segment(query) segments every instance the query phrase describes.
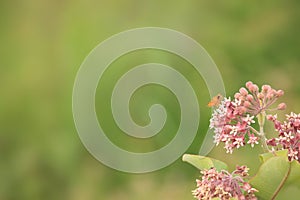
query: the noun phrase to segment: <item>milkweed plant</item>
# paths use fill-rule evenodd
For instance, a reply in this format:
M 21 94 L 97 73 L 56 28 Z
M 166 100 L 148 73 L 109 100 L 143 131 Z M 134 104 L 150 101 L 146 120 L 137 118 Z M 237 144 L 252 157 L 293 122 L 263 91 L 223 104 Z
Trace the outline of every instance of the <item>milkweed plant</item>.
M 286 120 L 282 122 L 278 120 L 277 115 L 270 115 L 270 111 L 276 111 L 285 110 L 286 104 L 277 102 L 284 94 L 284 90 L 276 90 L 268 85 L 264 85 L 260 88 L 249 80 L 244 87 L 240 88 L 233 98 L 219 95 L 213 98 L 209 105 L 213 110 L 212 116 L 210 120 L 210 129 L 212 129 L 214 134 L 214 142 L 216 145 L 223 144 L 226 152 L 230 154 L 236 149 L 249 145 L 252 147 L 259 145 L 263 148 L 264 153 L 260 155 L 261 165 L 257 173 L 251 178 L 248 173 L 249 169 L 246 165 L 241 166 L 237 166 L 233 172 L 228 172 L 226 163 L 215 159 L 198 155 L 184 154 L 183 160 L 193 165 L 200 170 L 200 178 L 196 180 L 196 189 L 192 190 L 192 194 L 197 200 L 224 199 L 251 200 L 260 199 L 267 200 L 274 199 L 278 194 L 284 185 L 293 184 L 300 188 L 300 115 L 293 112 L 286 115 Z M 265 133 L 264 127 L 267 121 L 274 124 L 275 138 L 268 138 L 268 134 Z M 257 128 L 253 125 L 257 123 Z

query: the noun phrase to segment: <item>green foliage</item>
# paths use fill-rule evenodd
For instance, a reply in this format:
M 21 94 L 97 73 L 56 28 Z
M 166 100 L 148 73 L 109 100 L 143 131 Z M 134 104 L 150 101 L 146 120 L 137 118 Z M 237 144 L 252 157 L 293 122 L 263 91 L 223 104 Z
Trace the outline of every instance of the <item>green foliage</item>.
M 201 170 L 205 169 L 209 169 L 213 167 L 217 169 L 217 171 L 223 170 L 227 170 L 228 168 L 227 164 L 221 161 L 211 158 L 198 155 L 185 154 L 184 156 L 183 154 L 182 160 L 185 162 L 187 162 L 194 166 L 198 169 Z
M 281 150 L 277 151 L 273 153 L 269 152 L 269 153 L 260 154 L 259 157 L 261 162 L 263 163 L 267 161 L 269 159 L 275 156 L 279 156 L 286 157 L 288 152 L 288 150 Z
M 286 150 L 280 150 L 273 153 L 269 153 L 261 154 L 260 157 L 261 161 L 264 163 L 269 159 L 276 156 L 285 158 L 286 162 L 288 162 L 290 166 L 289 165 L 290 169 L 289 176 L 288 176 L 286 181 L 285 184 L 290 185 L 292 184 L 298 187 L 300 187 L 300 163 L 295 160 L 294 160 L 291 162 L 290 163 L 287 159 L 287 155 L 288 151 Z
M 299 190 L 300 188 L 300 166 L 299 162 L 298 162 L 294 160 L 290 165 L 291 165 L 291 171 L 289 176 L 286 182 L 287 184 L 296 186 L 296 188 L 297 186 Z
M 256 195 L 260 198 L 258 199 L 267 200 L 274 199 L 274 198 L 281 188 L 289 175 L 290 171 L 290 165 L 287 161 L 286 158 L 277 156 L 269 159 L 265 162 L 263 163 L 255 177 L 251 179 L 250 184 L 259 191 Z

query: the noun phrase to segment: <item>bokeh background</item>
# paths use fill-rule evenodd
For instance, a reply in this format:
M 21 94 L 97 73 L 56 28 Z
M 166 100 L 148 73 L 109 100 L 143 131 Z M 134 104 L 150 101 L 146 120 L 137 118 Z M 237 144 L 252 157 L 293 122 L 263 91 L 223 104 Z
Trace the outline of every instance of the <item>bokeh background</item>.
M 132 28 L 151 26 L 170 28 L 187 34 L 203 45 L 216 63 L 223 77 L 228 95 L 233 95 L 246 81 L 251 80 L 259 84 L 267 83 L 278 89 L 285 89 L 286 95 L 281 99 L 288 104 L 287 113 L 291 111 L 300 112 L 300 74 L 300 2 L 296 0 L 280 1 L 275 0 L 257 1 L 242 1 L 238 0 L 224 1 L 148 1 L 130 0 L 126 1 L 42 0 L 1 0 L 0 5 L 0 174 L 0 200 L 50 199 L 91 200 L 97 199 L 112 200 L 193 199 L 190 191 L 195 188 L 195 180 L 199 174 L 197 170 L 180 160 L 162 170 L 146 174 L 135 175 L 119 172 L 106 167 L 93 158 L 82 145 L 75 129 L 72 116 L 72 88 L 76 73 L 87 54 L 99 43 L 114 34 Z M 150 151 L 161 147 L 173 138 L 179 121 L 179 107 L 175 98 L 169 91 L 157 86 L 146 86 L 134 94 L 130 107 L 134 119 L 140 124 L 148 124 L 147 110 L 152 103 L 160 103 L 166 106 L 169 117 L 165 129 L 156 137 L 142 141 L 127 137 L 114 124 L 109 107 L 103 103 L 108 101 L 111 88 L 121 74 L 135 65 L 147 62 L 157 62 L 169 65 L 181 71 L 190 81 L 197 92 L 201 114 L 200 127 L 196 139 L 187 152 L 197 154 L 201 143 L 201 134 L 206 134 L 210 112 L 206 105 L 209 100 L 208 92 L 201 76 L 197 75 L 189 64 L 174 55 L 154 50 L 144 50 L 129 54 L 113 63 L 98 88 L 96 109 L 99 119 L 112 141 L 125 149 L 138 152 Z M 251 150 L 244 148 L 231 155 L 224 154 L 222 146 L 213 149 L 209 155 L 229 163 L 231 170 L 237 164 L 248 164 L 253 175 L 256 171 L 259 162 L 257 154 L 263 152 L 259 146 Z M 296 199 L 300 192 L 292 186 L 284 189 L 277 199 Z M 270 124 L 269 133 L 273 130 Z M 279 116 L 284 116 L 284 111 Z

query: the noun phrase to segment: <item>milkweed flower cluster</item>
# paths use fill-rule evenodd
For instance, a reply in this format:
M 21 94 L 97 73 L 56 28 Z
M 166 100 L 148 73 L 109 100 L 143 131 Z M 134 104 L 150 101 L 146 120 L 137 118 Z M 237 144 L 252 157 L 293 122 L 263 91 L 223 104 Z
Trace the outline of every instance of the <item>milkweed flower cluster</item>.
M 271 115 L 267 116 L 267 119 L 273 121 L 273 122 L 275 126 L 275 130 L 279 133 L 277 138 L 275 138 L 268 140 L 268 145 L 279 148 L 288 150 L 288 157 L 290 161 L 296 160 L 300 163 L 300 114 L 296 114 L 292 112 L 290 115 L 286 115 L 286 119 L 287 120 L 282 123 L 281 122 L 277 120 L 277 115 L 273 116 Z
M 250 126 L 254 121 L 254 116 L 250 116 L 249 114 L 246 114 L 244 107 L 240 107 L 240 102 L 236 100 L 231 102 L 230 98 L 225 98 L 220 104 L 218 108 L 214 110 L 213 116 L 210 121 L 210 128 L 214 129 L 215 134 L 214 138 L 214 142 L 218 145 L 220 142 L 224 142 L 227 153 L 232 153 L 234 148 L 238 148 L 245 145 L 245 136 L 247 133 L 250 139 L 247 141 L 253 145 L 258 142 L 258 138 L 252 134 L 250 130 Z
M 261 113 L 265 114 L 266 111 L 271 110 L 270 106 L 276 102 L 278 98 L 282 96 L 285 93 L 281 90 L 276 90 L 272 88 L 268 85 L 263 85 L 260 91 L 258 86 L 250 81 L 246 83 L 246 88 L 242 87 L 234 96 L 233 101 L 229 98 L 225 98 L 218 104 L 213 112 L 212 116 L 210 120 L 210 128 L 215 130 L 214 141 L 217 145 L 221 142 L 224 142 L 227 153 L 232 153 L 234 148 L 239 148 L 247 143 L 253 147 L 256 143 L 257 145 L 262 136 L 260 132 L 255 130 L 251 125 L 255 123 L 254 118 L 258 116 Z M 280 103 L 275 110 L 281 110 L 285 109 L 286 105 L 284 103 Z
M 260 88 L 255 84 L 250 81 L 235 94 L 233 99 L 224 97 L 219 94 L 208 103 L 208 107 L 214 107 L 213 113 L 210 122 L 210 129 L 214 129 L 214 141 L 216 145 L 223 143 L 227 153 L 232 153 L 234 149 L 237 149 L 248 144 L 253 146 L 260 143 L 266 152 L 270 152 L 281 149 L 288 149 L 288 161 L 297 160 L 300 164 L 300 114 L 291 113 L 286 116 L 286 121 L 281 122 L 277 119 L 277 115 L 267 115 L 269 111 L 282 110 L 286 108 L 286 103 L 281 103 L 274 106 L 275 102 L 285 93 L 281 90 L 276 90 L 268 85 L 264 85 Z M 253 188 L 247 180 L 249 169 L 245 166 L 237 166 L 235 170 L 231 173 L 225 170 L 217 171 L 214 167 L 207 169 L 201 171 L 201 179 L 196 180 L 197 188 L 192 191 L 194 197 L 199 200 L 211 200 L 216 198 L 223 200 L 235 199 L 244 200 L 256 200 L 259 195 L 257 189 Z M 267 140 L 264 130 L 265 121 L 266 119 L 274 123 L 275 129 L 278 133 L 278 137 Z M 252 125 L 257 122 L 258 131 Z M 271 151 L 269 147 L 273 147 Z
M 197 184 L 197 188 L 193 192 L 194 197 L 199 200 L 209 200 L 215 198 L 219 198 L 222 200 L 226 200 L 232 198 L 236 198 L 240 200 L 257 200 L 254 193 L 259 191 L 254 188 L 245 180 L 248 175 L 249 177 L 248 170 L 250 169 L 245 166 L 237 166 L 235 171 L 231 173 L 227 171 L 223 170 L 219 172 L 214 168 L 206 170 L 202 170 L 201 173 L 202 175 L 201 180 L 196 180 Z

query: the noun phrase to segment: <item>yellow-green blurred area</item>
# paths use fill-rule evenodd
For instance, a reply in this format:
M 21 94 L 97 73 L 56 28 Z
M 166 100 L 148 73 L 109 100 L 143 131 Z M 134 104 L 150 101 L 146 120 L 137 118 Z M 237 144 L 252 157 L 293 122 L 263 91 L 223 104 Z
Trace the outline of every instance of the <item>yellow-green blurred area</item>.
M 233 95 L 246 81 L 251 80 L 259 85 L 267 83 L 278 89 L 285 89 L 285 95 L 281 100 L 287 103 L 288 109 L 279 113 L 280 118 L 291 111 L 300 112 L 300 37 L 300 1 L 295 0 L 287 1 L 243 1 L 239 0 L 227 1 L 143 1 L 139 0 L 117 1 L 73 1 L 17 0 L 13 1 L 1 0 L 0 5 L 0 134 L 0 200 L 51 199 L 90 200 L 98 199 L 111 200 L 144 200 L 163 199 L 182 200 L 193 199 L 190 191 L 195 188 L 195 179 L 200 175 L 197 170 L 180 160 L 161 170 L 146 174 L 128 174 L 108 168 L 91 156 L 80 141 L 73 122 L 72 111 L 72 90 L 77 71 L 84 59 L 93 48 L 102 41 L 119 32 L 138 27 L 154 26 L 174 29 L 190 36 L 202 45 L 209 53 L 217 65 L 223 77 L 227 95 Z M 166 125 L 160 134 L 150 139 L 135 139 L 126 135 L 118 128 L 113 120 L 109 102 L 111 91 L 118 78 L 125 72 L 135 66 L 143 63 L 156 62 L 168 65 L 180 71 L 191 83 L 197 94 L 201 111 L 198 135 L 187 152 L 197 154 L 208 127 L 211 110 L 206 106 L 210 98 L 205 84 L 201 76 L 184 60 L 172 54 L 155 50 L 141 50 L 124 56 L 115 61 L 99 84 L 96 97 L 96 106 L 98 118 L 108 137 L 117 145 L 127 150 L 137 152 L 147 152 L 160 148 L 165 145 L 175 136 L 180 120 L 180 108 L 175 96 L 168 90 L 156 85 L 147 85 L 137 91 L 130 102 L 130 109 L 134 120 L 141 125 L 149 124 L 148 110 L 151 105 L 159 103 L 165 106 L 168 116 Z M 260 147 L 239 149 L 232 155 L 225 154 L 222 144 L 208 155 L 227 162 L 232 170 L 236 164 L 248 164 L 251 174 L 255 173 L 259 163 L 258 154 L 263 152 Z M 295 187 L 291 186 L 280 192 L 278 199 L 298 199 L 300 193 Z M 270 123 L 267 131 L 272 132 L 273 128 Z

